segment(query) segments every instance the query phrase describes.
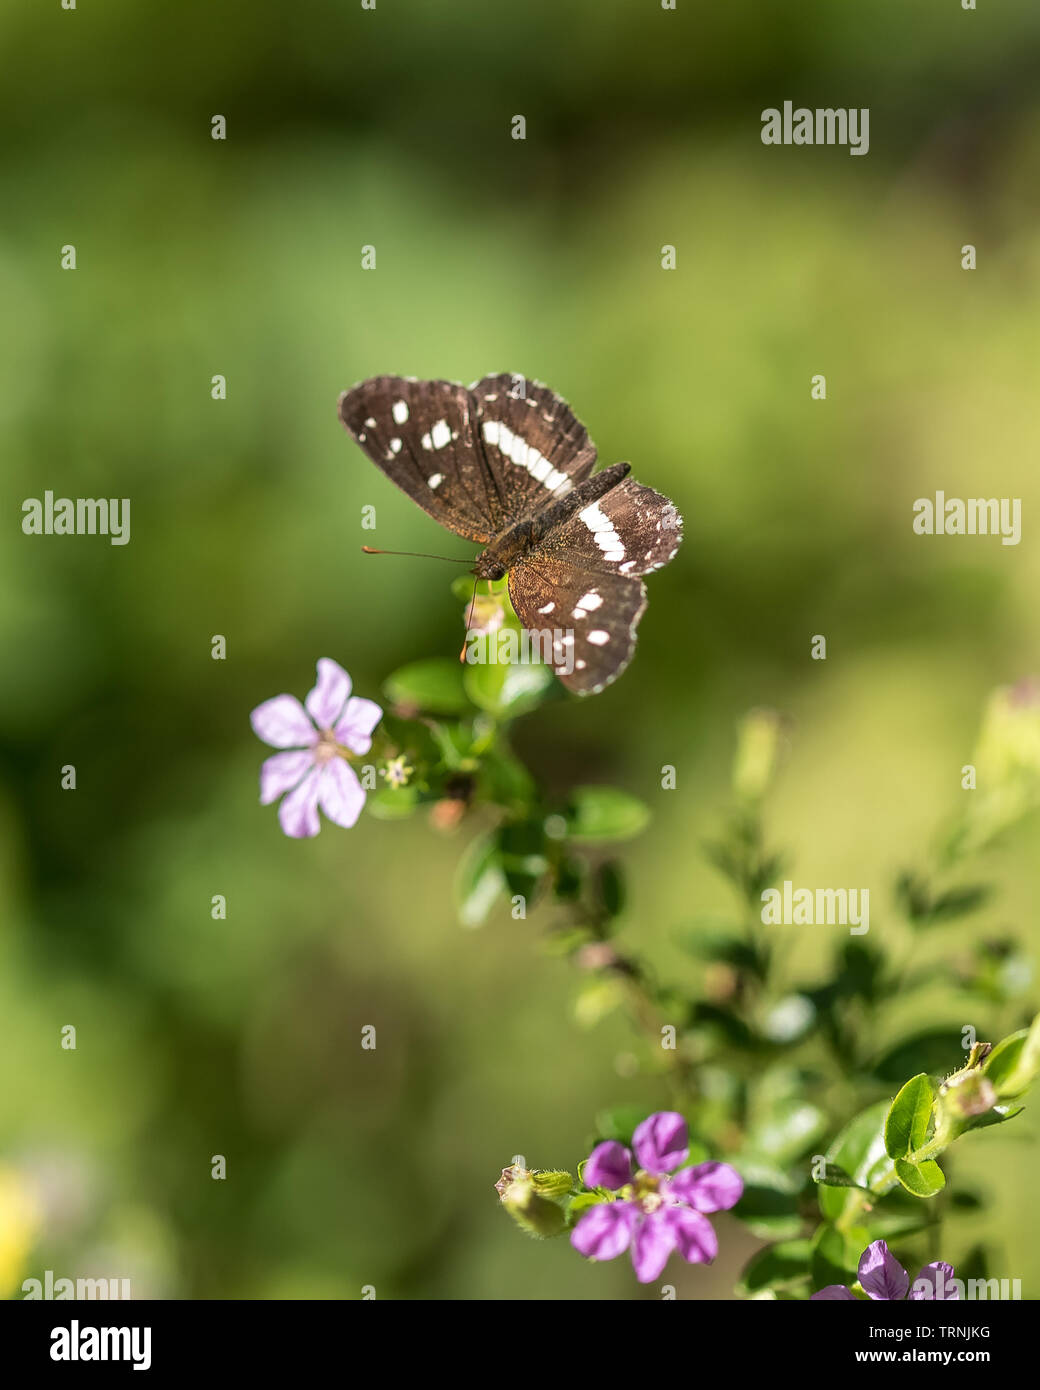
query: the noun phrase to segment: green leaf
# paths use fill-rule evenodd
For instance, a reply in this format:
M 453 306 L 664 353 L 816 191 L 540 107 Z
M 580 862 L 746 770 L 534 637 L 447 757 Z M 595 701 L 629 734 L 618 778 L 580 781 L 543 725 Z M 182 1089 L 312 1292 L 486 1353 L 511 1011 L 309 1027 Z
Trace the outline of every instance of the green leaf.
M 937 1163 L 932 1160 L 926 1160 L 919 1163 L 903 1158 L 896 1158 L 894 1162 L 895 1172 L 902 1186 L 916 1197 L 929 1198 L 934 1196 L 945 1187 L 945 1177 Z
M 816 1176 L 815 1169 L 813 1175 L 814 1181 L 820 1184 L 833 1187 L 856 1188 L 860 1190 L 869 1190 L 860 1183 L 856 1182 L 854 1178 L 836 1163 L 826 1162 L 823 1176 Z
M 961 1025 L 952 1023 L 947 1026 L 929 1028 L 905 1038 L 870 1063 L 870 1069 L 878 1079 L 890 1085 L 897 1085 L 915 1067 L 931 1074 L 946 1074 L 964 1064 L 964 1053 L 960 1043 Z
M 743 1194 L 732 1213 L 762 1239 L 777 1241 L 796 1237 L 802 1231 L 802 1222 L 798 1211 L 797 1192 L 790 1178 L 780 1168 L 742 1159 L 734 1163 L 744 1180 Z
M 963 1132 L 970 1132 L 977 1129 L 1004 1123 L 1022 1113 L 1025 1107 L 1020 1105 L 1005 1105 L 1001 1104 L 980 1115 L 969 1117 L 964 1123 Z
M 746 1297 L 765 1289 L 807 1278 L 811 1248 L 810 1241 L 804 1237 L 769 1245 L 755 1254 L 743 1269 L 736 1291 Z
M 499 862 L 497 835 L 481 835 L 466 848 L 460 861 L 456 876 L 456 896 L 459 918 L 464 926 L 475 927 L 482 925 L 498 897 L 506 891 L 506 879 Z
M 544 832 L 540 821 L 523 821 L 502 825 L 497 834 L 499 857 L 498 861 L 511 895 L 522 895 L 526 900 L 533 897 L 549 865 L 544 853 L 545 845 Z
M 782 1164 L 792 1162 L 809 1149 L 823 1132 L 827 1120 L 824 1114 L 817 1106 L 805 1101 L 790 1100 L 780 1104 L 752 1127 L 746 1141 L 748 1150 Z
M 618 789 L 602 786 L 577 788 L 572 795 L 567 814 L 570 835 L 577 841 L 621 840 L 630 838 L 640 833 L 646 826 L 650 818 L 649 808 L 636 798 Z
M 929 1123 L 935 1100 L 935 1089 L 927 1073 L 920 1073 L 905 1084 L 895 1097 L 886 1117 L 884 1129 L 885 1150 L 893 1160 L 905 1158 L 920 1149 L 927 1139 Z
M 678 945 L 699 959 L 722 962 L 734 968 L 748 971 L 758 976 L 762 975 L 762 964 L 754 947 L 743 938 L 735 933 L 729 923 L 710 918 L 698 920 L 691 924 L 679 928 L 676 934 Z
M 463 679 L 465 692 L 474 704 L 500 718 L 514 718 L 535 708 L 553 684 L 552 668 L 541 664 L 513 664 L 504 662 L 467 664 Z
M 1013 1099 L 1025 1093 L 1040 1072 L 1040 1014 L 1038 1014 L 1028 1030 L 1022 1030 L 1002 1040 L 987 1057 L 983 1070 L 995 1087 L 1001 1099 Z
M 529 808 L 536 795 L 535 781 L 525 766 L 510 753 L 499 748 L 488 751 L 481 760 L 478 787 L 481 798 L 508 809 Z
M 869 1234 L 865 1228 L 856 1227 L 845 1233 L 829 1224 L 822 1224 L 812 1238 L 810 1256 L 810 1274 L 813 1290 L 818 1291 L 828 1285 L 835 1284 L 849 1286 L 857 1280 L 859 1259 L 869 1243 Z
M 434 658 L 414 662 L 400 668 L 386 679 L 383 688 L 387 696 L 394 704 L 438 714 L 459 714 L 470 708 L 464 686 L 464 674 L 461 664 L 448 658 Z
M 885 1151 L 883 1126 L 889 1107 L 888 1101 L 879 1101 L 856 1115 L 839 1134 L 826 1154 L 828 1164 L 833 1163 L 849 1174 L 859 1185 L 867 1186 L 887 1168 L 891 1172 L 890 1162 Z M 839 1220 L 850 1203 L 857 1200 L 852 1192 L 820 1185 L 818 1189 L 818 1200 L 822 1215 L 833 1222 Z
M 571 1200 L 567 1207 L 568 1226 L 572 1226 L 592 1207 L 602 1203 L 611 1198 L 600 1194 L 599 1189 L 579 1194 Z
M 598 896 L 608 916 L 612 918 L 618 917 L 623 910 L 625 901 L 625 887 L 622 869 L 616 861 L 607 861 L 600 866 L 597 875 Z

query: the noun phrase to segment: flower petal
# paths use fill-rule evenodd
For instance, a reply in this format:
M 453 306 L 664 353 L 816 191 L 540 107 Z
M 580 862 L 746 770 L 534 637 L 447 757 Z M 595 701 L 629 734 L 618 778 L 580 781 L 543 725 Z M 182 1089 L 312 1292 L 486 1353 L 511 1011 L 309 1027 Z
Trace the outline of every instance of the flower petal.
M 902 1300 L 906 1298 L 909 1285 L 909 1275 L 890 1253 L 886 1241 L 879 1240 L 870 1244 L 860 1258 L 858 1269 L 860 1284 L 871 1299 L 879 1301 Z
M 266 759 L 262 765 L 260 775 L 260 802 L 264 805 L 269 804 L 298 784 L 313 764 L 313 754 L 308 748 L 278 753 Z
M 261 740 L 276 748 L 310 747 L 317 741 L 317 734 L 303 707 L 295 697 L 283 694 L 268 700 L 251 711 L 250 720 L 254 731 Z
M 676 1244 L 676 1233 L 663 1208 L 645 1217 L 636 1228 L 632 1245 L 632 1262 L 638 1280 L 642 1283 L 650 1283 L 659 1276 Z
M 657 1112 L 639 1125 L 633 1134 L 633 1146 L 640 1167 L 653 1174 L 667 1173 L 679 1167 L 688 1155 L 688 1130 L 684 1117 L 677 1112 Z
M 602 1187 L 612 1190 L 617 1190 L 632 1181 L 631 1155 L 628 1149 L 617 1141 L 606 1141 L 595 1147 L 582 1171 L 582 1179 L 586 1187 Z
M 689 1168 L 682 1169 L 668 1180 L 667 1189 L 669 1195 L 677 1198 L 698 1212 L 712 1212 L 731 1209 L 743 1194 L 743 1179 L 729 1164 L 713 1161 L 708 1161 Z
M 603 1260 L 614 1259 L 629 1246 L 636 1215 L 635 1207 L 629 1202 L 614 1201 L 597 1204 L 588 1210 L 580 1219 L 571 1234 L 571 1245 L 581 1254 L 588 1258 Z
M 297 787 L 284 798 L 278 809 L 278 818 L 284 833 L 291 838 L 303 838 L 317 835 L 321 829 L 317 806 L 319 791 L 320 775 L 317 770 L 312 770 Z
M 958 1301 L 960 1297 L 952 1265 L 944 1262 L 934 1262 L 922 1267 L 908 1295 L 909 1301 Z
M 856 1301 L 855 1297 L 847 1286 L 829 1285 L 810 1296 L 810 1301 Z
M 675 1245 L 684 1259 L 689 1263 L 711 1263 L 718 1253 L 718 1239 L 713 1227 L 704 1215 L 687 1207 L 666 1208 L 666 1217 L 672 1230 Z
M 349 675 L 334 661 L 328 658 L 320 658 L 317 663 L 317 682 L 306 698 L 306 709 L 319 729 L 331 729 L 341 715 L 351 691 L 351 681 Z
M 361 697 L 353 697 L 348 700 L 342 716 L 334 726 L 334 733 L 338 742 L 347 746 L 356 754 L 366 754 L 371 746 L 371 735 L 382 716 L 383 711 L 375 702 Z
M 335 758 L 324 766 L 319 775 L 319 802 L 321 809 L 330 820 L 341 827 L 350 828 L 356 824 L 367 797 L 353 769 L 342 759 Z

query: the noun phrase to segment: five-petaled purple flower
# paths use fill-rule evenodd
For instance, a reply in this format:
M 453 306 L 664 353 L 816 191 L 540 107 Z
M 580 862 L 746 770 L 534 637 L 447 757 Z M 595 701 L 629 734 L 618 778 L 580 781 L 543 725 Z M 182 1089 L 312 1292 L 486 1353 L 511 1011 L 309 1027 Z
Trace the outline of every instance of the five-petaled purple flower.
M 954 1301 L 959 1299 L 959 1292 L 952 1265 L 944 1262 L 934 1262 L 922 1267 L 911 1289 L 908 1273 L 889 1251 L 885 1240 L 877 1240 L 868 1246 L 861 1256 L 858 1267 L 859 1282 L 869 1299 L 877 1301 L 909 1300 L 914 1301 Z M 811 1300 L 855 1300 L 855 1296 L 847 1286 L 830 1285 L 811 1295 Z
M 370 700 L 351 696 L 351 677 L 334 661 L 324 657 L 317 662 L 317 682 L 302 705 L 295 697 L 285 694 L 269 699 L 251 712 L 251 724 L 257 735 L 272 747 L 289 750 L 268 758 L 262 765 L 260 777 L 261 804 L 267 805 L 286 792 L 277 812 L 284 834 L 296 838 L 314 836 L 320 832 L 319 807 L 334 824 L 349 828 L 358 821 L 366 796 L 346 757 L 366 754 L 371 746 L 371 734 L 382 715 L 382 709 Z
M 633 1175 L 631 1151 L 613 1140 L 596 1145 L 583 1170 L 584 1185 L 620 1191 L 620 1198 L 593 1206 L 580 1218 L 571 1235 L 571 1244 L 584 1256 L 599 1260 L 614 1259 L 630 1247 L 637 1280 L 647 1284 L 658 1277 L 674 1249 L 689 1263 L 711 1262 L 719 1250 L 715 1232 L 705 1213 L 732 1208 L 743 1193 L 743 1179 L 730 1165 L 712 1161 L 681 1169 L 688 1156 L 688 1133 L 685 1118 L 676 1112 L 656 1112 L 637 1127 L 632 1138 L 638 1169 Z

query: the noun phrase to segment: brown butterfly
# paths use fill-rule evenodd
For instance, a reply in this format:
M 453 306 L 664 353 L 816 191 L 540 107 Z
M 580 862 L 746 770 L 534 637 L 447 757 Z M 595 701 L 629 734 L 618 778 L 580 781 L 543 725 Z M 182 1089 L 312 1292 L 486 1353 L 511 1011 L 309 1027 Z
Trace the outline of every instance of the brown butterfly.
M 593 474 L 597 451 L 566 402 L 542 384 L 499 373 L 467 387 L 452 382 L 383 376 L 368 379 L 340 396 L 339 413 L 344 425 L 370 459 L 426 512 L 453 533 L 485 546 L 471 573 L 493 581 L 508 575 L 509 597 L 525 630 L 561 629 L 564 649 L 553 654 L 553 668 L 567 687 L 580 695 L 598 693 L 617 678 L 630 661 L 647 598 L 640 576 L 668 564 L 682 541 L 682 519 L 671 500 L 629 477 L 630 465 L 622 461 Z

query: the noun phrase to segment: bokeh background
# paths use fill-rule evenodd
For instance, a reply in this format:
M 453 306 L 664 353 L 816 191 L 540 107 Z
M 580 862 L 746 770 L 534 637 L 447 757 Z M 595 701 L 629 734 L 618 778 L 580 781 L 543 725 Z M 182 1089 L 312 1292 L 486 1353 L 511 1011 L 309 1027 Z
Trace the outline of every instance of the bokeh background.
M 3 8 L 0 447 L 3 457 L 0 712 L 0 1167 L 37 1193 L 38 1219 L 0 1229 L 7 1276 L 129 1274 L 139 1297 L 310 1297 L 563 1298 L 641 1297 L 627 1264 L 589 1267 L 560 1242 L 526 1241 L 497 1208 L 492 1183 L 514 1153 L 542 1166 L 574 1166 L 603 1106 L 660 1101 L 655 1082 L 617 1073 L 632 1037 L 621 1014 L 586 1032 L 573 1019 L 574 971 L 536 949 L 545 917 L 459 928 L 450 885 L 470 828 L 446 838 L 418 819 L 289 842 L 258 803 L 250 708 L 279 691 L 306 693 L 319 655 L 339 659 L 367 696 L 402 662 L 455 651 L 462 631 L 442 566 L 362 557 L 360 543 L 457 552 L 353 447 L 335 417 L 340 390 L 381 371 L 468 380 L 502 369 L 544 379 L 570 401 L 608 462 L 624 457 L 686 515 L 680 558 L 653 580 L 636 662 L 602 697 L 551 704 L 519 729 L 519 747 L 551 788 L 608 780 L 651 802 L 653 826 L 627 853 L 632 895 L 625 937 L 690 989 L 698 968 L 674 947 L 676 927 L 729 901 L 698 848 L 726 803 L 735 720 L 760 703 L 792 716 L 791 750 L 771 805 L 771 827 L 802 882 L 872 887 L 872 940 L 897 946 L 904 930 L 885 909 L 887 885 L 961 803 L 960 777 L 988 689 L 1040 668 L 1037 319 L 1040 266 L 1040 11 L 1028 0 L 963 12 L 956 0 L 691 4 L 666 13 L 655 0 L 530 0 L 521 7 L 423 0 L 153 6 L 118 0 L 75 10 L 16 3 Z M 958 1171 L 981 1183 L 989 1205 L 974 1220 L 1030 1294 L 1040 1292 L 1040 1222 L 1027 1197 L 1038 1120 L 1035 1105 L 1011 1129 L 966 1141 Z M 1003 888 L 991 909 L 943 938 L 952 953 L 983 931 L 1015 931 L 1036 949 L 1040 827 L 1023 826 L 991 867 Z M 912 501 L 935 492 L 1022 498 L 1023 543 L 914 536 Z M 787 99 L 810 106 L 870 107 L 870 152 L 762 146 L 760 112 Z M 56 495 L 131 497 L 132 541 L 22 536 L 21 502 Z M 683 1296 L 724 1298 L 753 1241 L 730 1223 L 718 1267 L 682 1275 Z M 811 977 L 834 944 L 820 928 L 797 942 L 798 969 Z M 827 662 L 809 660 L 814 633 L 828 636 Z M 827 375 L 827 402 L 810 400 L 812 374 Z M 227 1155 L 228 1181 L 209 1179 L 214 1153 Z M 659 790 L 664 763 L 678 767 L 677 791 Z M 978 246 L 978 270 L 961 270 L 960 247 Z M 376 1053 L 357 1045 L 367 1023 L 379 1028 Z M 377 506 L 377 532 L 359 529 L 364 504 Z M 210 399 L 213 374 L 227 375 L 227 401 Z M 228 896 L 227 921 L 210 918 L 214 893 Z M 58 268 L 64 244 L 77 246 L 77 270 Z M 376 245 L 378 270 L 361 270 L 362 245 Z M 71 762 L 79 785 L 62 792 L 58 769 Z M 66 1023 L 79 1029 L 75 1053 L 58 1045 Z M 660 269 L 662 245 L 677 246 L 677 270 Z M 527 117 L 526 142 L 509 138 L 513 115 Z M 227 141 L 209 138 L 215 113 L 227 117 Z M 227 636 L 227 661 L 209 657 L 215 633 Z

